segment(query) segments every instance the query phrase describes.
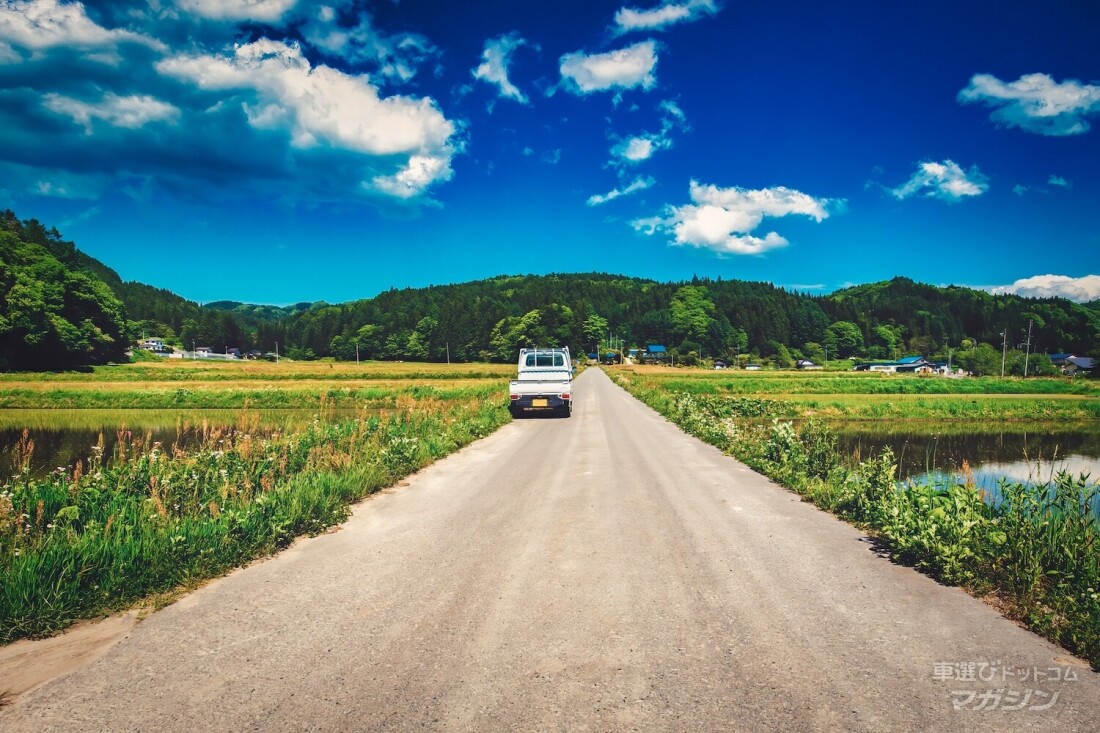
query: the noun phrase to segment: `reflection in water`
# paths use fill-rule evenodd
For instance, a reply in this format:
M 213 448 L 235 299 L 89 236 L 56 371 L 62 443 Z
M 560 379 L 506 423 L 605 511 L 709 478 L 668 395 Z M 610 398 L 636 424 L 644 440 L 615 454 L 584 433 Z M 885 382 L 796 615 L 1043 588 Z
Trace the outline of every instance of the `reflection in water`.
M 129 452 L 148 451 L 156 442 L 166 454 L 176 450 L 193 450 L 214 433 L 214 440 L 227 437 L 230 430 L 265 437 L 301 427 L 319 417 L 315 411 L 284 410 L 216 411 L 188 410 L 6 410 L 0 425 L 0 484 L 18 471 L 15 449 L 27 425 L 28 438 L 34 442 L 29 471 L 35 476 L 43 476 L 58 468 L 69 471 L 79 459 L 87 466 L 89 457 L 101 446 L 106 460 L 113 456 L 121 439 Z M 325 419 L 345 419 L 378 411 L 339 411 L 327 413 Z
M 1047 429 L 947 434 L 933 432 L 932 426 L 905 431 L 903 426 L 895 425 L 885 431 L 881 426 L 846 423 L 837 426 L 840 451 L 854 460 L 866 459 L 888 445 L 897 457 L 899 479 L 916 481 L 952 475 L 972 475 L 979 487 L 992 488 L 1002 479 L 1022 483 L 1048 483 L 1054 475 L 1063 470 L 1074 476 L 1089 474 L 1093 480 L 1100 480 L 1100 428 L 1088 426 L 1066 432 L 1063 426 L 1051 426 Z

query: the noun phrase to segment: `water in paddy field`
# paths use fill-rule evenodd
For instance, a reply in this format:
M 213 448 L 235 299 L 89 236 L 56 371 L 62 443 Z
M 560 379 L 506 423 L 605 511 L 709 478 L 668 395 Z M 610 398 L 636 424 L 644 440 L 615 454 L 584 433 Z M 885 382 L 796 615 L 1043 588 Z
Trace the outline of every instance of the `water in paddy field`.
M 156 442 L 163 453 L 196 448 L 213 433 L 230 431 L 245 432 L 264 437 L 303 426 L 317 417 L 317 412 L 294 410 L 250 410 L 246 412 L 230 410 L 4 410 L 0 416 L 0 484 L 18 472 L 16 450 L 25 430 L 33 446 L 30 462 L 31 476 L 43 476 L 59 468 L 70 470 L 79 459 L 87 467 L 89 457 L 101 446 L 106 460 L 112 456 L 120 440 L 137 450 L 150 450 Z M 365 413 L 360 411 L 336 411 L 325 419 L 351 418 Z
M 1100 485 L 1100 425 L 1087 424 L 1040 423 L 1023 426 L 1009 425 L 999 430 L 977 425 L 970 433 L 955 427 L 945 430 L 944 426 L 855 423 L 845 423 L 834 426 L 839 438 L 839 451 L 853 460 L 866 460 L 888 445 L 897 459 L 898 480 L 916 484 L 971 480 L 991 497 L 999 495 L 998 486 L 1002 481 L 1046 486 L 1062 470 L 1076 478 L 1087 474 L 1089 484 Z

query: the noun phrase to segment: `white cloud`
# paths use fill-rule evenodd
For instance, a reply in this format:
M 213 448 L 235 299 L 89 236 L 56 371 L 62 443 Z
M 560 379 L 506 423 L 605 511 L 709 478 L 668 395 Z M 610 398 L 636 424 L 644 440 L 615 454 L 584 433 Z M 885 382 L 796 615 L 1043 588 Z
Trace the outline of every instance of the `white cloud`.
M 437 49 L 429 40 L 420 35 L 412 33 L 385 34 L 374 27 L 372 18 L 367 12 L 360 12 L 354 19 L 353 24 L 347 25 L 338 13 L 329 5 L 322 5 L 311 14 L 301 28 L 303 39 L 314 47 L 333 57 L 355 64 L 369 63 L 374 65 L 373 74 L 389 81 L 404 83 L 413 79 L 421 66 L 437 55 Z
M 620 140 L 611 148 L 612 164 L 636 164 L 650 159 L 656 152 L 672 148 L 671 134 L 675 129 L 687 129 L 686 119 L 681 109 L 673 101 L 664 101 L 660 106 L 663 115 L 660 132 L 654 133 L 645 133 Z
M 211 20 L 274 22 L 281 20 L 286 13 L 297 5 L 297 0 L 177 0 L 178 7 L 186 11 Z
M 1012 189 L 1014 193 L 1018 196 L 1024 196 L 1030 189 L 1030 187 L 1021 184 L 1017 184 Z
M 960 103 L 981 103 L 994 108 L 990 117 L 997 124 L 1051 136 L 1063 136 L 1083 133 L 1091 129 L 1086 117 L 1100 112 L 1100 86 L 1082 83 L 1072 79 L 1058 84 L 1047 74 L 1035 73 L 1021 76 L 1017 81 L 1007 83 L 990 74 L 975 74 L 968 85 L 958 93 Z
M 38 51 L 59 47 L 73 47 L 84 49 L 109 47 L 121 42 L 135 42 L 163 49 L 159 41 L 125 29 L 106 29 L 89 18 L 81 2 L 63 4 L 57 0 L 0 0 L 0 40 L 15 47 Z
M 51 111 L 71 118 L 75 122 L 83 126 L 86 134 L 91 134 L 93 120 L 102 120 L 115 127 L 137 129 L 150 122 L 177 120 L 181 113 L 177 107 L 147 95 L 133 95 L 121 96 L 111 93 L 105 94 L 99 103 L 94 104 L 55 93 L 49 93 L 44 96 L 44 106 Z
M 1047 180 L 1048 185 L 1065 188 L 1072 188 L 1072 182 L 1063 177 L 1051 174 Z
M 453 175 L 449 156 L 431 156 L 413 155 L 405 167 L 392 176 L 376 176 L 372 182 L 377 189 L 395 197 L 405 199 L 417 196 L 429 186 L 436 182 L 450 180 Z
M 711 249 L 722 254 L 757 254 L 787 245 L 789 241 L 773 230 L 762 237 L 751 234 L 767 217 L 780 217 L 795 214 L 809 217 L 820 223 L 844 202 L 817 198 L 786 187 L 752 190 L 735 187 L 724 189 L 691 181 L 690 188 L 691 204 L 667 208 L 665 216 L 635 220 L 634 229 L 650 234 L 661 231 L 673 234 L 673 243 Z
M 455 151 L 456 125 L 442 114 L 433 100 L 396 95 L 382 98 L 366 76 L 353 76 L 323 65 L 312 66 L 297 46 L 265 39 L 236 47 L 230 56 L 201 55 L 172 57 L 157 63 L 158 72 L 193 83 L 202 90 L 242 92 L 242 104 L 253 126 L 265 128 L 287 128 L 296 147 L 309 148 L 325 144 L 371 156 L 395 156 L 393 161 L 374 160 L 392 166 L 394 173 L 371 176 L 372 184 L 385 193 L 406 198 L 409 191 L 420 192 L 433 182 L 448 180 L 451 176 L 450 160 Z
M 672 25 L 696 20 L 706 15 L 717 13 L 720 8 L 714 0 L 688 0 L 682 3 L 668 2 L 648 10 L 624 7 L 616 12 L 614 32 L 620 34 L 637 31 L 663 30 Z
M 1048 274 L 1019 279 L 1010 285 L 989 287 L 989 291 L 995 294 L 1016 294 L 1024 297 L 1043 298 L 1059 297 L 1078 302 L 1087 302 L 1100 299 L 1100 275 L 1087 275 L 1077 278 L 1061 275 Z
M 667 143 L 653 136 L 639 136 L 625 139 L 614 146 L 611 151 L 613 155 L 631 163 L 636 163 L 649 159 L 659 147 L 667 147 Z
M 622 49 L 600 54 L 588 55 L 582 52 L 575 52 L 561 56 L 560 69 L 563 84 L 577 95 L 614 89 L 621 90 L 639 87 L 650 89 L 657 82 L 653 72 L 657 62 L 656 43 L 650 39 Z
M 595 206 L 603 204 L 623 196 L 629 195 L 651 187 L 655 182 L 652 178 L 646 177 L 645 178 L 639 177 L 627 186 L 621 189 L 614 189 L 606 194 L 601 195 L 597 194 L 590 197 L 586 202 L 588 206 Z
M 898 199 L 905 199 L 923 192 L 923 196 L 954 202 L 964 198 L 977 196 L 986 192 L 989 187 L 986 178 L 975 165 L 968 171 L 963 171 L 959 165 L 949 159 L 942 162 L 927 161 L 919 164 L 918 168 L 909 181 L 889 191 Z
M 528 97 L 509 80 L 508 71 L 512 55 L 515 50 L 527 42 L 516 33 L 510 33 L 495 39 L 490 39 L 486 41 L 482 56 L 483 61 L 472 73 L 474 77 L 495 85 L 500 88 L 500 96 L 510 98 L 522 104 L 529 104 Z

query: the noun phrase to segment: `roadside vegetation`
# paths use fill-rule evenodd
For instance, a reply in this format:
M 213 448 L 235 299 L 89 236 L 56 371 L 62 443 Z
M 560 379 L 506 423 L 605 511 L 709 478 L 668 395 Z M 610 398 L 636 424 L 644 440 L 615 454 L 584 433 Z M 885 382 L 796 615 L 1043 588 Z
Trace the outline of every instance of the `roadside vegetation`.
M 894 456 L 888 449 L 854 465 L 845 464 L 838 452 L 836 435 L 819 419 L 789 421 L 791 402 L 778 398 L 783 380 L 770 381 L 764 397 L 747 389 L 716 392 L 707 389 L 715 380 L 709 375 L 669 377 L 666 372 L 624 368 L 610 372 L 620 385 L 692 435 L 714 445 L 828 511 L 864 529 L 882 543 L 896 561 L 913 566 L 947 584 L 958 585 L 992 603 L 1008 615 L 1086 659 L 1100 672 L 1100 522 L 1096 519 L 1100 493 L 1095 478 L 1058 474 L 1049 490 L 1018 483 L 1001 483 L 996 501 L 976 487 L 972 479 L 899 487 Z M 1095 416 L 1096 395 L 1076 399 L 1094 405 L 1085 411 Z M 988 413 L 967 408 L 957 417 L 970 418 Z M 821 376 L 822 383 L 856 384 Z M 993 400 L 983 400 L 980 410 L 989 408 Z M 897 412 L 914 411 L 912 402 Z M 740 380 L 725 378 L 724 383 L 734 385 Z M 746 388 L 752 377 L 737 386 Z M 933 380 L 948 385 L 953 380 Z M 797 381 L 802 390 L 810 385 Z M 917 383 L 925 380 L 902 378 Z
M 345 519 L 353 502 L 495 430 L 509 419 L 502 402 L 504 380 L 490 371 L 445 373 L 446 367 L 415 366 L 409 378 L 365 364 L 360 377 L 378 386 L 348 389 L 301 374 L 310 386 L 301 386 L 290 365 L 266 365 L 278 388 L 242 389 L 232 363 L 213 373 L 221 378 L 220 388 L 186 393 L 175 406 L 206 407 L 211 395 L 220 395 L 219 406 L 238 408 L 235 423 L 218 427 L 202 424 L 192 448 L 176 451 L 146 440 L 141 433 L 120 429 L 110 453 L 103 445 L 89 446 L 87 459 L 38 477 L 30 471 L 34 443 L 27 433 L 13 449 L 14 475 L 0 477 L 0 643 L 51 634 L 75 621 L 194 585 L 287 545 L 297 536 L 315 534 Z M 144 394 L 147 407 L 158 404 L 157 385 L 145 385 L 122 369 L 116 382 L 103 382 L 96 371 L 71 391 L 0 385 L 0 403 L 29 391 L 35 394 L 35 407 L 119 405 L 119 395 Z M 315 409 L 316 419 L 288 421 L 285 431 L 260 431 L 257 408 L 270 406 Z M 356 408 L 351 416 L 333 416 L 333 409 Z M 427 369 L 436 371 L 426 383 L 419 374 Z

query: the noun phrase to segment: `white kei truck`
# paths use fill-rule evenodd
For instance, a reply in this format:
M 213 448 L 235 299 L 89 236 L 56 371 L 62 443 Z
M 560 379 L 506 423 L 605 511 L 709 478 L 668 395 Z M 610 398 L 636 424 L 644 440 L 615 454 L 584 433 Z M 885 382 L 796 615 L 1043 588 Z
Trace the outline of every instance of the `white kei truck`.
M 510 382 L 510 396 L 509 409 L 514 417 L 544 413 L 569 418 L 572 410 L 572 392 L 573 368 L 568 347 L 562 348 L 547 348 L 519 349 L 517 378 Z

